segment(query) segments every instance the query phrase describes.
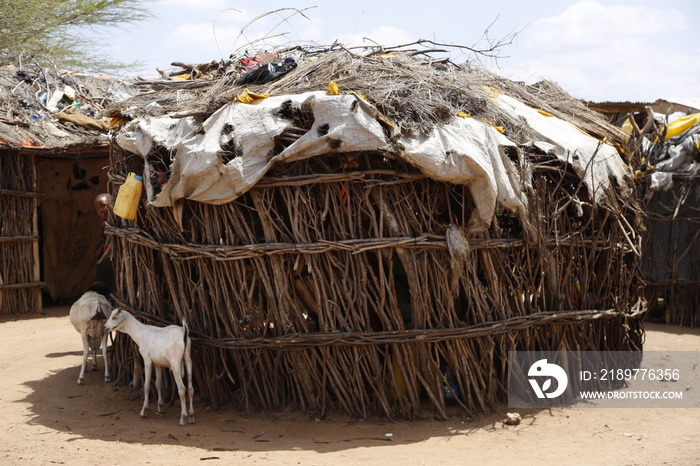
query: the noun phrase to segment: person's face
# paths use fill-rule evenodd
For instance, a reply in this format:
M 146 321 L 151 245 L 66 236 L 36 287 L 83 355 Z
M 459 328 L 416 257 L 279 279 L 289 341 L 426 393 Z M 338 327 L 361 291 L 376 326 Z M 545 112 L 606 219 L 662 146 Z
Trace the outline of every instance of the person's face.
M 105 220 L 108 218 L 109 208 L 110 204 L 108 199 L 100 197 L 95 200 L 95 208 L 98 214 L 101 218 Z

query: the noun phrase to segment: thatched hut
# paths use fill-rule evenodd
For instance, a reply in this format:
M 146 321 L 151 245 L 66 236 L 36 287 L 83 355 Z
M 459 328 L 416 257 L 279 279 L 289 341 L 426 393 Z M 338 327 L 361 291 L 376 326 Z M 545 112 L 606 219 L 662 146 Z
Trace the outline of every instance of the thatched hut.
M 698 209 L 700 202 L 700 113 L 691 113 L 659 127 L 654 127 L 644 135 L 647 142 L 644 153 L 645 161 L 639 171 L 646 221 L 644 240 L 644 258 L 641 265 L 645 283 L 645 294 L 650 306 L 650 318 L 662 319 L 669 324 L 695 326 L 700 325 L 700 310 L 697 305 L 700 300 L 700 216 Z
M 95 278 L 96 260 L 93 253 L 101 242 L 101 221 L 94 212 L 94 196 L 107 190 L 107 167 L 109 163 L 108 123 L 101 116 L 104 106 L 125 97 L 123 82 L 103 78 L 54 72 L 30 65 L 22 68 L 10 67 L 0 69 L 0 240 L 0 315 L 41 311 L 42 295 L 55 303 L 70 303 L 85 290 Z
M 506 395 L 508 351 L 515 350 L 640 350 L 642 341 L 635 270 L 639 262 L 638 209 L 629 179 L 629 170 L 615 145 L 622 133 L 550 82 L 526 87 L 486 72 L 401 52 L 359 56 L 338 49 L 315 56 L 296 55 L 297 67 L 267 84 L 242 83 L 239 72 L 224 70 L 214 78 L 150 82 L 160 90 L 122 104 L 123 127 L 115 135 L 110 174 L 115 195 L 130 171 L 144 176 L 144 192 L 135 221 L 111 216 L 107 230 L 116 265 L 117 299 L 144 320 L 159 325 L 187 319 L 194 335 L 195 379 L 201 397 L 216 406 L 234 400 L 243 408 L 308 410 L 321 414 L 337 410 L 356 416 L 422 417 L 427 410 L 444 419 L 448 402 L 474 413 L 488 411 Z M 117 381 L 131 382 L 138 354 L 122 337 L 114 344 Z

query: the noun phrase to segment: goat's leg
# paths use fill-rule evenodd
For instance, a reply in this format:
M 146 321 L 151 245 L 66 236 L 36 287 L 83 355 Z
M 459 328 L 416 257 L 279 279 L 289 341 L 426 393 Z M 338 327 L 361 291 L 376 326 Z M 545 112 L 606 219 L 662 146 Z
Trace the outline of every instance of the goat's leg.
M 149 402 L 149 395 L 151 378 L 152 368 L 152 361 L 144 357 L 144 403 L 140 415 L 143 418 L 145 418 Z
M 156 383 L 156 388 L 158 400 L 157 401 L 157 408 L 156 413 L 163 415 L 163 396 L 162 391 L 163 393 L 162 384 L 162 367 L 155 365 Z
M 108 338 L 108 334 L 104 333 L 102 337 L 102 351 L 105 368 L 105 384 L 111 381 L 109 370 L 108 353 L 107 346 Z
M 185 397 L 186 391 L 183 381 L 182 365 L 180 360 L 180 362 L 176 364 L 172 364 L 172 371 L 178 391 L 181 407 L 180 425 L 185 427 L 187 416 L 187 406 Z
M 95 349 L 92 349 L 92 371 L 96 371 L 97 369 L 97 348 L 93 348 Z
M 194 390 L 192 380 L 193 377 L 192 372 L 192 361 L 190 351 L 190 344 L 189 340 L 185 350 L 184 359 L 185 371 L 187 378 L 187 382 L 189 403 L 189 407 L 188 411 L 189 419 L 190 424 L 194 424 L 195 420 L 193 404 L 193 400 Z
M 79 384 L 83 384 L 85 371 L 90 350 L 89 346 L 89 342 L 87 334 L 83 332 L 81 332 L 82 339 L 83 343 L 83 353 L 81 369 L 77 383 Z

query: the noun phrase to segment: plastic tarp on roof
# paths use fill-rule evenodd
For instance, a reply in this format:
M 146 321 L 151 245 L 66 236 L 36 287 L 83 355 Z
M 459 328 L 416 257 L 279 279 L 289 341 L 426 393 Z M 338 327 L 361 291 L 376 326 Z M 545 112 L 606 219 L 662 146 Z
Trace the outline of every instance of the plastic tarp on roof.
M 548 153 L 554 155 L 560 160 L 571 165 L 577 174 L 584 182 L 593 198 L 599 201 L 605 194 L 610 185 L 610 179 L 616 179 L 618 186 L 624 186 L 624 176 L 629 174 L 629 170 L 621 158 L 616 148 L 587 134 L 569 122 L 534 109 L 511 97 L 504 95 L 499 95 L 495 98 L 497 103 L 502 109 L 527 123 L 530 130 L 536 137 L 531 144 Z
M 450 124 L 438 126 L 429 134 L 414 138 L 398 136 L 398 144 L 390 142 L 386 131 L 393 131 L 373 106 L 355 94 L 331 95 L 321 91 L 300 94 L 277 96 L 247 104 L 233 102 L 223 106 L 202 123 L 196 122 L 192 117 L 173 119 L 166 116 L 138 119 L 131 122 L 117 136 L 117 144 L 124 149 L 146 157 L 157 144 L 174 153 L 170 178 L 159 195 L 149 201 L 153 206 L 174 208 L 176 219 L 181 220 L 182 200 L 186 199 L 219 205 L 232 201 L 255 185 L 273 164 L 333 153 L 384 150 L 397 154 L 435 180 L 468 185 L 476 206 L 469 229 L 484 229 L 491 224 L 497 203 L 520 214 L 524 213 L 527 207 L 518 171 L 506 154 L 506 147 L 518 153 L 517 145 L 489 124 L 478 119 L 455 117 Z M 497 96 L 498 103 L 512 113 L 524 118 L 538 136 L 540 148 L 573 165 L 592 193 L 598 198 L 609 185 L 611 176 L 621 180 L 627 170 L 615 148 L 583 133 L 571 124 L 554 117 L 547 117 L 508 96 Z M 314 121 L 312 128 L 280 153 L 270 156 L 275 145 L 274 139 L 292 123 L 278 110 L 291 102 L 292 106 L 312 109 Z M 223 148 L 232 144 L 239 146 L 241 155 L 224 164 L 221 156 Z
M 670 190 L 673 186 L 673 173 L 697 173 L 700 169 L 700 163 L 696 162 L 697 156 L 700 152 L 700 113 L 694 113 L 678 119 L 668 124 L 666 128 L 665 139 L 668 146 L 661 159 L 655 163 L 655 169 L 651 176 L 651 190 Z

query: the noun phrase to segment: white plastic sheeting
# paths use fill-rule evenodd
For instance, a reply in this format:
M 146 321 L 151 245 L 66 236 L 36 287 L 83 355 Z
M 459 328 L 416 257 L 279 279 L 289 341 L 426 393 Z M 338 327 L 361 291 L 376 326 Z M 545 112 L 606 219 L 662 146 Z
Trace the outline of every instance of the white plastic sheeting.
M 478 119 L 456 117 L 450 124 L 437 127 L 429 134 L 414 138 L 398 137 L 398 144 L 392 144 L 386 136 L 391 126 L 381 123 L 377 110 L 358 95 L 330 95 L 325 92 L 316 91 L 301 94 L 270 97 L 252 104 L 230 103 L 223 106 L 203 123 L 198 123 L 192 118 L 151 117 L 132 121 L 118 135 L 116 141 L 124 149 L 145 157 L 158 145 L 174 153 L 170 177 L 159 196 L 149 200 L 153 206 L 173 207 L 179 221 L 183 199 L 215 204 L 231 202 L 255 185 L 273 164 L 326 154 L 354 151 L 390 150 L 436 180 L 468 185 L 476 206 L 468 228 L 477 230 L 487 228 L 491 223 L 497 203 L 520 214 L 527 208 L 519 173 L 506 154 L 506 148 L 517 154 L 517 146 L 489 124 Z M 626 167 L 613 147 L 585 134 L 569 123 L 554 117 L 548 117 L 510 97 L 499 95 L 496 101 L 508 112 L 525 120 L 544 146 L 563 161 L 572 164 L 593 195 L 600 197 L 610 183 L 611 176 L 622 180 Z M 291 122 L 278 112 L 282 104 L 290 101 L 294 107 L 311 108 L 314 120 L 313 127 L 278 155 L 271 155 L 275 139 Z M 222 148 L 234 142 L 241 155 L 224 164 L 221 157 Z
M 700 124 L 696 124 L 679 135 L 668 140 L 669 145 L 663 159 L 655 163 L 655 170 L 652 174 L 650 188 L 653 190 L 668 190 L 672 189 L 674 185 L 672 173 L 688 173 L 695 174 L 700 172 L 700 163 L 695 161 L 697 155 L 700 151 Z
M 497 103 L 502 109 L 524 121 L 536 136 L 533 143 L 540 148 L 547 147 L 547 152 L 554 155 L 560 160 L 571 165 L 579 177 L 583 180 L 591 195 L 598 201 L 604 196 L 610 185 L 610 179 L 615 178 L 620 186 L 625 186 L 624 177 L 630 171 L 621 158 L 616 148 L 587 134 L 569 122 L 542 113 L 509 96 L 499 95 L 495 98 Z
M 510 146 L 516 150 L 515 145 L 490 125 L 472 118 L 456 118 L 451 124 L 438 127 L 430 134 L 415 138 L 401 138 L 405 150 L 400 155 L 423 172 L 436 180 L 469 185 L 470 192 L 475 202 L 475 210 L 467 229 L 485 230 L 490 224 L 498 201 L 505 207 L 522 214 L 526 205 L 526 199 L 520 187 L 519 178 L 515 167 L 505 154 L 505 147 Z

